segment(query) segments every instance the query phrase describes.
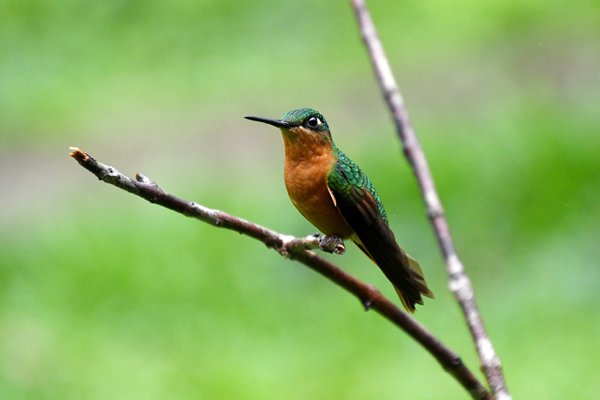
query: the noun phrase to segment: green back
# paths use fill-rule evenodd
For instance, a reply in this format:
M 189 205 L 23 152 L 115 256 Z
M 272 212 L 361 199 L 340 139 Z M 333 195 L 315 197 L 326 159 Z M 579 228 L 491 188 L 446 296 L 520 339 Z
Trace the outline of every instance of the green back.
M 334 196 L 343 196 L 346 198 L 351 198 L 350 191 L 352 187 L 356 187 L 365 190 L 372 195 L 377 204 L 379 214 L 388 225 L 387 215 L 382 203 L 372 183 L 369 179 L 353 161 L 335 145 L 333 145 L 333 150 L 337 160 L 328 177 L 328 184 L 330 188 L 334 193 Z

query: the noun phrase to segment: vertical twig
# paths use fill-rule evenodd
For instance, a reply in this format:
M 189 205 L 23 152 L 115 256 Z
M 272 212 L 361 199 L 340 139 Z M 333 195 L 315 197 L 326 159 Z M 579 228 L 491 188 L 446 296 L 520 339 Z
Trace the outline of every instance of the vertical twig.
M 423 196 L 428 216 L 432 224 L 446 263 L 450 289 L 461 307 L 476 346 L 482 369 L 496 399 L 506 400 L 511 399 L 502 371 L 500 359 L 496 353 L 486 330 L 475 300 L 474 293 L 471 283 L 457 254 L 441 202 L 437 193 L 429 167 L 419 141 L 412 127 L 405 106 L 375 27 L 364 0 L 352 0 L 361 35 L 367 49 L 387 105 L 393 117 L 397 132 L 403 146 L 403 151 L 411 166 L 416 177 Z

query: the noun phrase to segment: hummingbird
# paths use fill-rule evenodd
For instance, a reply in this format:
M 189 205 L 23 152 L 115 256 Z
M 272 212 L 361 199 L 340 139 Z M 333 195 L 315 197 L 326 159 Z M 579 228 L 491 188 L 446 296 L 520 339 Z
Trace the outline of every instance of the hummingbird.
M 281 130 L 285 148 L 284 175 L 285 185 L 290 199 L 299 212 L 323 234 L 351 240 L 377 265 L 394 287 L 405 309 L 411 313 L 415 312 L 415 304 L 423 304 L 423 296 L 434 298 L 433 294 L 428 288 L 419 264 L 398 245 L 390 228 L 385 209 L 371 181 L 351 159 L 337 147 L 332 138 L 329 126 L 324 116 L 316 110 L 308 108 L 302 108 L 287 112 L 281 119 L 273 119 L 251 116 L 244 118 L 278 127 Z

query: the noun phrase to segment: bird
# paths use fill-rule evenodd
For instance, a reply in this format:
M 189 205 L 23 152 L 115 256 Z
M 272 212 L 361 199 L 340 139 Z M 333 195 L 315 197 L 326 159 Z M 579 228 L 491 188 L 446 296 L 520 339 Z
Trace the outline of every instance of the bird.
M 280 120 L 246 115 L 246 119 L 271 125 L 280 129 L 283 137 L 285 153 L 284 166 L 284 178 L 286 189 L 292 203 L 301 214 L 321 232 L 328 237 L 338 237 L 343 240 L 350 239 L 377 265 L 395 289 L 405 309 L 414 314 L 416 304 L 423 305 L 423 296 L 434 298 L 433 294 L 427 286 L 421 269 L 417 261 L 406 253 L 397 243 L 394 234 L 390 228 L 386 212 L 380 198 L 371 181 L 351 159 L 337 147 L 332 138 L 330 128 L 324 116 L 319 112 L 310 108 L 301 108 L 287 112 Z

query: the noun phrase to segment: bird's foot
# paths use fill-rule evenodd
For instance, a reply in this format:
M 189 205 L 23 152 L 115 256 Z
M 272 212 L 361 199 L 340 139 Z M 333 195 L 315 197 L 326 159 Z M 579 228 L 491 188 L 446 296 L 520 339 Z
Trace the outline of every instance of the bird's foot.
M 330 253 L 334 253 L 338 255 L 341 255 L 345 253 L 346 248 L 342 238 L 336 235 L 319 235 L 319 247 L 324 251 Z

